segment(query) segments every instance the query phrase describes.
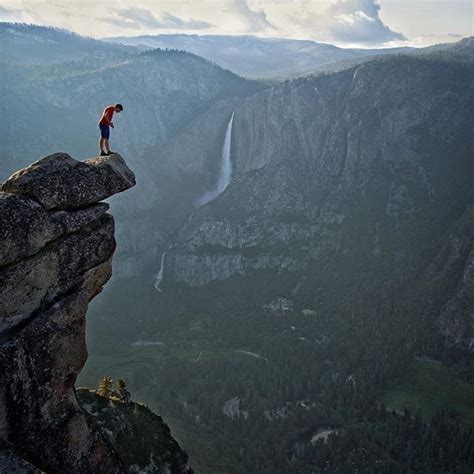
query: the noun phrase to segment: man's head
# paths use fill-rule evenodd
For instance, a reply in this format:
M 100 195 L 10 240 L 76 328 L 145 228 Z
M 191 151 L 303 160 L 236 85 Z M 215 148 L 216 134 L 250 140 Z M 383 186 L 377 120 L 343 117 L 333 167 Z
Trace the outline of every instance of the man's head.
M 120 103 L 116 104 L 114 108 L 115 112 L 119 113 L 124 110 L 123 109 L 123 108 L 122 104 L 118 104 Z

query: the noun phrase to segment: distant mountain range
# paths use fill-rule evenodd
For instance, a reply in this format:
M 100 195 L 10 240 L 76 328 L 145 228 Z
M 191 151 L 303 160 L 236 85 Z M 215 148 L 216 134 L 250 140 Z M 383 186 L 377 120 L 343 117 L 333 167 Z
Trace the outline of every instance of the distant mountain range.
M 106 38 L 99 40 L 82 36 L 62 29 L 24 24 L 8 23 L 2 22 L 0 26 L 0 62 L 25 65 L 40 65 L 85 59 L 89 61 L 112 58 L 153 49 L 175 49 L 194 53 L 242 76 L 252 78 L 272 79 L 276 78 L 283 79 L 312 73 L 323 68 L 333 68 L 337 65 L 360 62 L 377 55 L 409 52 L 413 48 L 371 49 L 346 49 L 327 44 L 304 40 L 269 38 L 261 38 L 253 36 L 195 35 L 177 34 L 165 35 Z
M 0 22 L 0 62 L 28 65 L 43 65 L 47 63 L 56 63 L 64 61 L 71 61 L 86 58 L 97 58 L 114 55 L 133 50 L 133 48 L 117 44 L 113 44 L 81 36 L 72 32 L 60 29 L 35 25 Z
M 306 40 L 300 40 L 273 38 L 262 38 L 254 36 L 164 34 L 154 36 L 150 35 L 146 36 L 103 38 L 111 44 L 133 46 L 141 49 L 164 48 L 170 48 L 188 51 L 208 59 L 245 77 L 256 78 L 293 77 L 310 73 L 322 67 L 343 61 L 356 60 L 382 54 L 391 54 L 409 51 L 413 48 L 371 49 L 346 49 L 327 44 Z

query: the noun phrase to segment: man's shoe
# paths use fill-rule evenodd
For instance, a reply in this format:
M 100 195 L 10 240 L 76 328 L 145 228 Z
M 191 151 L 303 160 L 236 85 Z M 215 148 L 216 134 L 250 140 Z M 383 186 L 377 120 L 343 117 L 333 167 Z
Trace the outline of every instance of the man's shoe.
M 100 156 L 107 156 L 107 153 L 105 151 L 101 151 Z
M 109 155 L 116 154 L 118 153 L 114 151 L 110 151 L 106 154 Z

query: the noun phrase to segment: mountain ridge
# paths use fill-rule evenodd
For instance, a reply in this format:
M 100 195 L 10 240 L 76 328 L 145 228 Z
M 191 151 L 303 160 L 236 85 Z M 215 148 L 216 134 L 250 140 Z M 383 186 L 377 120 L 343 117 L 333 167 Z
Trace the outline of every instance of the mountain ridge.
M 286 78 L 311 73 L 320 68 L 339 61 L 383 54 L 392 54 L 410 51 L 411 48 L 352 49 L 342 48 L 329 44 L 316 42 L 311 40 L 297 40 L 282 38 L 265 38 L 249 35 L 197 35 L 175 34 L 161 34 L 130 37 L 120 37 L 102 38 L 105 42 L 136 47 L 140 49 L 167 48 L 179 49 L 189 51 L 204 57 L 245 77 L 256 79 Z
M 50 64 L 73 59 L 77 60 L 89 56 L 94 56 L 101 59 L 111 54 L 118 55 L 129 52 L 131 48 L 119 45 L 113 45 L 60 28 L 21 23 L 0 22 L 0 62 L 12 62 L 19 65 L 37 65 L 46 62 Z

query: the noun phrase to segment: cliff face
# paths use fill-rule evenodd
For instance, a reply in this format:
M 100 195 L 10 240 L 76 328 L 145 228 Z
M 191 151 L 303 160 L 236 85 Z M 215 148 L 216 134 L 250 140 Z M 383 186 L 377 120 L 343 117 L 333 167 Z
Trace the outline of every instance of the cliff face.
M 474 349 L 474 207 L 470 206 L 463 214 L 448 236 L 439 253 L 428 268 L 424 275 L 424 292 L 428 295 L 427 304 L 427 312 L 433 315 L 440 330 L 450 344 L 462 348 Z
M 165 256 L 168 276 L 192 285 L 199 285 L 238 274 L 246 274 L 253 269 L 303 269 L 321 254 L 362 250 L 373 263 L 390 258 L 392 268 L 406 266 L 419 249 L 419 242 L 431 242 L 441 229 L 454 223 L 471 198 L 472 115 L 467 112 L 474 102 L 469 90 L 471 67 L 431 60 L 401 57 L 363 65 L 337 74 L 294 81 L 244 99 L 235 111 L 232 151 L 232 158 L 236 179 L 218 199 L 198 212 L 180 231 L 171 251 Z
M 79 162 L 64 154 L 55 154 L 41 160 L 13 175 L 0 187 L 0 440 L 20 456 L 46 472 L 125 472 L 123 462 L 108 441 L 102 436 L 76 400 L 74 383 L 87 358 L 85 339 L 85 319 L 88 303 L 102 288 L 111 275 L 111 262 L 115 246 L 113 217 L 107 213 L 108 205 L 98 201 L 135 185 L 135 177 L 119 155 Z
M 301 274 L 300 279 L 332 281 L 334 288 L 346 287 L 355 294 L 367 287 L 385 283 L 391 287 L 419 287 L 425 298 L 446 278 L 454 272 L 459 285 L 443 293 L 445 300 L 433 297 L 433 311 L 443 332 L 458 345 L 472 346 L 473 318 L 467 309 L 472 305 L 472 228 L 465 230 L 462 236 L 449 242 L 449 235 L 454 235 L 463 215 L 473 217 L 466 211 L 472 204 L 472 157 L 474 153 L 472 80 L 474 49 L 472 41 L 466 43 L 463 62 L 436 56 L 390 58 L 372 62 L 334 74 L 292 81 L 243 99 L 236 107 L 231 152 L 235 179 L 216 200 L 198 210 L 180 229 L 165 257 L 165 281 L 179 281 L 195 287 L 237 276 L 250 276 L 256 272 Z M 192 148 L 194 157 L 202 154 L 197 140 Z M 422 286 L 417 278 L 425 273 L 430 283 Z M 445 264 L 444 274 L 436 276 L 436 268 Z M 448 255 L 446 263 L 436 256 L 440 253 Z

